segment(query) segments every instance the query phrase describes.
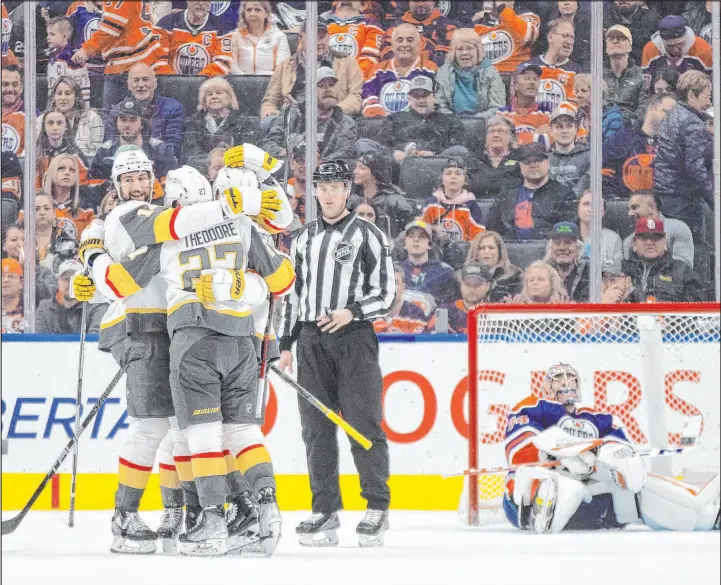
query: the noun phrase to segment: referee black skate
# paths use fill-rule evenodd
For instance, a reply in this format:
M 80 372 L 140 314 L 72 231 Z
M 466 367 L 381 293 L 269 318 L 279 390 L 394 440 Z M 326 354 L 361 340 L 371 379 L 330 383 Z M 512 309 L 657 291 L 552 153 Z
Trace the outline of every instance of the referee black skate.
M 287 298 L 282 322 L 280 369 L 293 372 L 292 344 L 297 342 L 298 382 L 330 408 L 341 411 L 343 418 L 374 443 L 368 452 L 351 440 L 351 450 L 360 479 L 361 495 L 367 502 L 367 511 L 357 530 L 360 546 L 383 546 L 383 533 L 388 527 L 389 485 L 389 460 L 387 439 L 381 427 L 383 382 L 378 359 L 378 341 L 370 320 L 384 316 L 392 305 L 396 294 L 394 272 L 389 247 L 384 234 L 372 224 L 345 209 L 351 189 L 351 171 L 343 161 L 322 162 L 313 174 L 313 191 L 318 201 L 321 217 L 305 225 L 294 239 L 291 255 L 296 274 L 295 288 Z M 306 546 L 337 546 L 338 511 L 342 506 L 339 483 L 337 427 L 300 396 L 298 401 L 312 494 L 312 516 L 296 528 L 300 543 Z

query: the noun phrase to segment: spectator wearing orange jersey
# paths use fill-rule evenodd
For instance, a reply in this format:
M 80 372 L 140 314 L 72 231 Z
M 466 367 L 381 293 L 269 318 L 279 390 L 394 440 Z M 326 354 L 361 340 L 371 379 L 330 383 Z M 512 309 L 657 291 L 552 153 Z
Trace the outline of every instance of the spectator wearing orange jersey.
M 542 71 L 540 66 L 532 62 L 520 64 L 515 73 L 512 83 L 512 97 L 509 105 L 499 110 L 499 115 L 509 120 L 514 125 L 517 143 L 521 145 L 532 143 L 536 134 L 547 133 L 550 121 L 549 116 L 550 111 L 546 111 L 536 100 L 538 93 Z
M 84 209 L 80 207 L 80 189 L 77 157 L 66 154 L 61 154 L 52 159 L 43 180 L 43 190 L 51 196 L 56 208 L 57 225 L 66 231 L 67 235 L 78 241 L 82 232 L 95 218 L 94 212 L 90 209 Z
M 387 32 L 386 38 L 388 42 L 392 39 L 395 27 L 405 24 L 412 25 L 420 34 L 420 52 L 421 56 L 432 61 L 439 66 L 444 63 L 448 52 L 451 38 L 456 27 L 454 23 L 443 15 L 439 9 L 435 7 L 435 1 L 408 1 L 408 10 L 398 19 L 394 20 Z M 396 51 L 392 43 L 386 42 L 381 55 L 382 59 L 387 60 L 393 57 Z
M 514 10 L 516 2 L 507 0 L 495 0 L 489 3 L 494 7 L 491 11 L 484 10 L 477 14 L 478 19 L 475 30 L 481 37 L 487 57 L 500 73 L 508 76 L 512 75 L 519 65 L 531 59 L 531 46 L 538 37 L 541 22 L 537 14 L 529 12 L 519 14 Z
M 25 118 L 23 94 L 23 77 L 22 70 L 15 64 L 6 64 L 3 60 L 1 85 L 2 99 L 2 151 L 12 152 L 18 156 L 24 156 L 24 136 Z
M 552 111 L 560 102 L 574 100 L 573 85 L 575 75 L 583 70 L 581 65 L 569 59 L 573 50 L 575 38 L 575 31 L 572 23 L 564 19 L 558 19 L 550 22 L 547 36 L 548 42 L 548 51 L 544 54 L 536 57 L 530 62 L 539 65 L 542 71 L 540 87 L 536 99 L 543 110 Z
M 662 19 L 659 24 L 659 29 L 644 47 L 641 64 L 646 82 L 646 88 L 650 87 L 650 82 L 655 72 L 661 69 L 672 69 L 681 74 L 691 70 L 696 70 L 711 75 L 712 69 L 712 50 L 710 45 L 701 38 L 696 36 L 692 30 L 687 25 L 683 16 L 670 15 Z
M 460 290 L 460 299 L 456 300 L 449 308 L 448 315 L 449 328 L 456 333 L 467 333 L 468 313 L 481 304 L 489 301 L 488 296 L 493 281 L 491 273 L 486 267 L 475 261 L 470 261 L 463 265 L 456 276 Z
M 479 233 L 485 229 L 482 212 L 474 194 L 467 189 L 467 172 L 464 160 L 457 158 L 452 158 L 448 162 L 442 172 L 440 179 L 440 185 L 433 193 L 430 199 L 426 202 L 421 219 L 429 224 L 435 225 L 439 231 L 445 233 L 450 242 L 463 241 L 470 241 Z
M 272 75 L 277 65 L 291 56 L 287 35 L 271 22 L 272 11 L 271 2 L 241 2 L 239 28 L 233 32 L 231 38 L 231 51 L 232 57 L 231 74 Z
M 161 18 L 157 23 L 157 29 L 164 49 L 167 53 L 167 62 L 173 74 L 191 76 L 199 75 L 211 77 L 219 75 L 224 76 L 231 71 L 231 36 L 222 34 L 223 25 L 219 18 L 210 13 L 211 3 L 206 1 L 196 1 L 192 0 L 187 3 L 187 8 L 182 11 L 173 12 Z
M 172 73 L 167 61 L 167 53 L 163 48 L 159 33 L 153 24 L 150 15 L 150 2 L 122 1 L 120 2 L 106 2 L 103 7 L 103 14 L 98 28 L 73 56 L 72 60 L 82 67 L 93 56 L 100 55 L 105 61 L 103 95 L 103 104 L 116 104 L 124 94 L 127 81 L 127 73 L 136 63 L 144 63 L 152 67 L 159 73 Z
M 354 0 L 342 0 L 336 3 L 333 11 L 323 15 L 328 24 L 331 51 L 339 55 L 352 57 L 356 59 L 365 77 L 380 60 L 382 46 L 385 34 L 381 25 L 374 17 L 361 13 L 363 2 Z
M 23 333 L 25 328 L 24 318 L 23 295 L 24 280 L 23 279 L 23 267 L 18 261 L 12 258 L 3 258 L 2 263 L 1 275 L 2 277 L 2 333 Z
M 657 10 L 658 6 L 666 3 L 656 2 L 646 2 L 642 0 L 615 0 L 604 7 L 604 30 L 608 30 L 611 26 L 619 24 L 625 26 L 631 31 L 633 38 L 631 57 L 636 63 L 640 64 L 644 47 L 657 28 L 660 17 Z
M 435 315 L 434 310 L 424 303 L 413 302 L 414 294 L 406 295 L 405 278 L 403 268 L 396 263 L 394 267 L 396 287 L 396 295 L 395 300 L 388 313 L 384 318 L 374 321 L 373 325 L 377 334 L 420 334 L 433 332 L 435 327 Z

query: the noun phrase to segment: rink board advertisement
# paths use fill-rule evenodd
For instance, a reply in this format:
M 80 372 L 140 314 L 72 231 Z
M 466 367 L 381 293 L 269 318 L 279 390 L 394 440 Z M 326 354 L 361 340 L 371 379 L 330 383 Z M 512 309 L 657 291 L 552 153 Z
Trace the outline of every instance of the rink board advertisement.
M 704 423 L 699 447 L 681 460 L 686 470 L 713 471 L 718 469 L 720 412 L 719 343 L 699 343 L 664 348 L 663 387 L 650 392 L 644 384 L 637 347 L 625 346 L 565 346 L 561 352 L 551 345 L 517 347 L 511 352 L 501 347 L 481 347 L 479 367 L 479 430 L 481 434 L 480 465 L 491 466 L 504 465 L 502 442 L 506 416 L 513 405 L 538 389 L 546 368 L 559 361 L 575 365 L 582 377 L 582 404 L 610 411 L 617 415 L 638 443 L 649 443 L 648 405 L 662 400 L 669 442 L 676 440 L 686 414 L 702 414 Z M 392 507 L 398 509 L 457 509 L 462 485 L 460 478 L 444 479 L 442 475 L 461 471 L 467 467 L 467 355 L 465 339 L 446 337 L 440 343 L 431 337 L 407 343 L 381 343 L 381 364 L 384 375 L 384 425 L 390 443 Z M 68 442 L 72 432 L 77 381 L 78 344 L 74 342 L 22 342 L 2 343 L 2 438 L 7 440 L 8 453 L 2 457 L 2 510 L 20 509 Z M 111 509 L 117 480 L 117 458 L 127 427 L 125 388 L 123 378 L 85 433 L 80 443 L 78 509 Z M 285 509 L 309 509 L 310 495 L 295 391 L 273 376 L 264 432 L 278 478 L 280 505 Z M 95 343 L 87 344 L 83 394 L 83 412 L 90 410 L 118 370 L 112 356 L 98 351 Z M 347 438 L 341 437 L 341 484 L 347 509 L 363 508 Z M 67 507 L 71 456 L 67 458 L 60 476 L 39 500 L 39 508 Z M 144 508 L 160 507 L 156 476 L 144 497 Z

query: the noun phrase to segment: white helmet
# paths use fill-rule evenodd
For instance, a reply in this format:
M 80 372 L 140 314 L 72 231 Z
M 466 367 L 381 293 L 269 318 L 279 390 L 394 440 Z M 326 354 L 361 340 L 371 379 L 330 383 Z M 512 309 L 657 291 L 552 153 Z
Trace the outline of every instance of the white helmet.
M 223 167 L 219 172 L 213 184 L 213 198 L 218 200 L 223 192 L 231 187 L 235 187 L 241 191 L 252 189 L 259 189 L 260 185 L 257 175 L 253 171 L 243 168 L 237 168 Z
M 153 188 L 155 180 L 152 163 L 143 150 L 139 147 L 130 145 L 126 145 L 117 149 L 114 159 L 111 176 L 114 185 L 121 200 L 123 199 L 120 184 L 120 177 L 125 173 L 147 171 L 150 176 L 150 192 L 148 201 L 152 200 L 153 194 Z
M 212 201 L 212 190 L 209 181 L 196 169 L 187 165 L 185 165 L 179 168 L 169 171 L 166 179 L 164 204 L 167 206 L 181 206 L 190 205 L 203 202 Z
M 553 365 L 548 371 L 543 382 L 546 398 L 566 404 L 572 404 L 580 401 L 580 376 L 577 370 L 569 364 L 560 363 Z M 563 397 L 558 396 L 563 393 Z

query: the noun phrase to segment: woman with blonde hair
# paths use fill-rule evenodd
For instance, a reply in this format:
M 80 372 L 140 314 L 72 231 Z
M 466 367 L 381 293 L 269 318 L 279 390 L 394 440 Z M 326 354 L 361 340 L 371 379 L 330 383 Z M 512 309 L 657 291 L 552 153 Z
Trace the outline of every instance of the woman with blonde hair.
M 206 167 L 210 151 L 222 145 L 227 148 L 247 142 L 252 143 L 257 142 L 258 124 L 257 119 L 240 114 L 238 100 L 233 89 L 227 80 L 221 77 L 214 77 L 203 82 L 199 89 L 198 112 L 186 121 L 183 140 L 181 163 L 200 168 Z
M 498 109 L 506 105 L 506 90 L 500 75 L 487 58 L 479 35 L 473 29 L 464 28 L 454 31 L 446 62 L 439 70 L 436 77 L 438 87 L 437 98 L 441 113 L 455 113 L 461 116 L 487 118 L 495 114 Z
M 492 277 L 491 286 L 486 297 L 489 302 L 507 302 L 521 292 L 523 284 L 523 273 L 521 269 L 511 263 L 505 243 L 500 235 L 494 231 L 486 231 L 479 234 L 472 240 L 467 254 L 466 263 L 477 262 L 488 269 Z
M 515 296 L 511 302 L 515 304 L 559 304 L 571 302 L 558 272 L 549 264 L 542 260 L 536 260 L 527 267 L 523 275 L 523 287 L 521 293 Z
M 60 154 L 52 159 L 43 179 L 43 190 L 50 195 L 55 206 L 55 211 L 57 219 L 57 226 L 63 229 L 69 236 L 78 241 L 82 232 L 95 218 L 94 211 L 80 208 L 80 171 L 76 155 Z
M 233 32 L 231 39 L 231 51 L 232 55 L 231 74 L 271 75 L 277 64 L 290 57 L 290 49 L 286 34 L 271 22 L 272 10 L 271 2 L 266 1 L 242 1 L 240 4 L 238 29 Z

